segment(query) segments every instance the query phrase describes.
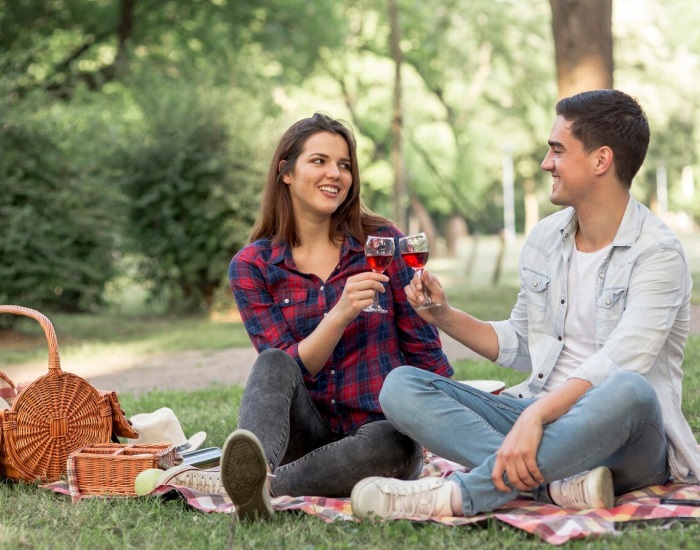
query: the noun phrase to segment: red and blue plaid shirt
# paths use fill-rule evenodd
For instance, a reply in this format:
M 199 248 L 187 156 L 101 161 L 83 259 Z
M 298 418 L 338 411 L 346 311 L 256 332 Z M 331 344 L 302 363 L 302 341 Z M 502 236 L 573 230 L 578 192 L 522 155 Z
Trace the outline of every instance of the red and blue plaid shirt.
M 240 313 L 252 342 L 258 352 L 270 347 L 284 350 L 297 361 L 302 371 L 309 394 L 333 432 L 344 436 L 367 422 L 385 418 L 381 410 L 378 398 L 384 379 L 391 370 L 402 365 L 414 365 L 445 376 L 451 376 L 453 371 L 441 348 L 441 342 L 436 328 L 422 320 L 408 303 L 404 289 L 413 276 L 413 270 L 401 259 L 399 251 L 385 273 L 390 279 L 385 293 L 379 293 L 379 302 L 388 310 L 387 314 L 361 312 L 355 320 L 348 324 L 340 341 L 320 372 L 314 377 L 305 368 L 298 354 L 298 344 L 312 333 L 324 316 L 340 299 L 347 279 L 354 274 L 370 271 L 364 255 L 364 245 L 349 237 L 342 244 L 339 263 L 326 282 L 315 275 L 297 271 L 290 247 L 283 245 L 273 246 L 267 238 L 250 244 L 234 256 L 229 269 L 229 280 Z M 402 234 L 392 226 L 375 231 L 376 235 L 391 236 L 398 239 Z

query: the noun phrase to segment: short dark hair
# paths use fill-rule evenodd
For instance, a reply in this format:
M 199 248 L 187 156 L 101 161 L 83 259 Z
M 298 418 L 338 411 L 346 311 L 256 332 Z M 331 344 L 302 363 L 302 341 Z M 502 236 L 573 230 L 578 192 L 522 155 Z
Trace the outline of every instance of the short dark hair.
M 571 130 L 574 137 L 582 142 L 585 151 L 589 153 L 598 147 L 607 146 L 613 150 L 616 176 L 620 181 L 629 188 L 645 158 L 650 138 L 650 131 L 646 114 L 636 99 L 619 90 L 601 89 L 581 93 L 560 100 L 556 105 L 556 113 L 572 123 Z

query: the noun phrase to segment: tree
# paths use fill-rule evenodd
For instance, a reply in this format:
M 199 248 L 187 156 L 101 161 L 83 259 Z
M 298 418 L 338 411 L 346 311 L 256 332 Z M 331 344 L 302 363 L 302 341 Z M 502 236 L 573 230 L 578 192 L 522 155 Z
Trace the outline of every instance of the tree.
M 110 231 L 108 212 L 113 206 L 98 189 L 86 183 L 86 175 L 58 145 L 51 134 L 27 121 L 18 122 L 6 116 L 0 116 L 0 180 L 3 186 L 0 195 L 0 217 L 3 226 L 0 241 L 0 302 L 22 305 L 38 309 L 49 308 L 70 311 L 88 311 L 99 305 L 104 286 L 113 274 L 113 235 Z
M 213 304 L 215 292 L 225 279 L 226 266 L 235 252 L 245 244 L 255 216 L 260 185 L 255 184 L 262 171 L 251 143 L 233 133 L 222 118 L 219 106 L 227 101 L 221 92 L 201 89 L 195 86 L 190 89 L 167 90 L 154 84 L 155 92 L 144 105 L 146 132 L 133 142 L 120 161 L 124 172 L 124 189 L 128 198 L 129 220 L 127 233 L 131 239 L 131 249 L 139 253 L 140 277 L 151 285 L 154 295 L 167 299 L 169 309 L 190 310 L 207 309 Z M 245 116 L 241 107 L 237 112 L 237 129 L 245 127 Z
M 552 28 L 554 39 L 559 98 L 567 97 L 583 91 L 598 89 L 608 89 L 613 87 L 612 0 L 550 0 L 552 12 Z

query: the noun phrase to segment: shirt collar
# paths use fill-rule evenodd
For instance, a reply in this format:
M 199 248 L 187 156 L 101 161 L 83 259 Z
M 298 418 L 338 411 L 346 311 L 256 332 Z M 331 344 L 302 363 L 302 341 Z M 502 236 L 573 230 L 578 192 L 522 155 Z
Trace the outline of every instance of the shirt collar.
M 292 252 L 290 247 L 285 243 L 281 243 L 279 244 L 271 245 L 270 263 L 275 264 L 283 262 L 287 257 L 291 262 L 292 258 Z M 341 246 L 340 257 L 343 258 L 351 251 L 356 252 L 364 252 L 364 244 L 360 242 L 352 236 L 346 236 Z
M 641 217 L 637 202 L 630 194 L 624 214 L 613 241 L 613 247 L 619 246 L 623 246 L 627 247 L 632 246 L 638 237 L 641 230 Z M 565 219 L 564 223 L 560 229 L 561 234 L 574 234 L 578 226 L 578 219 L 575 210 L 572 208 L 571 216 Z

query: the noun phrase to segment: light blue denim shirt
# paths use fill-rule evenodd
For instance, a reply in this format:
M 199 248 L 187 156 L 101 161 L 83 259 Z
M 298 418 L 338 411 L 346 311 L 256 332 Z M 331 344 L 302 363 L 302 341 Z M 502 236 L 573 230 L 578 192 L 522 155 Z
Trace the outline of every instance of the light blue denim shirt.
M 596 353 L 580 364 L 571 377 L 585 379 L 596 387 L 620 369 L 641 373 L 654 388 L 661 403 L 669 446 L 669 464 L 674 477 L 677 481 L 696 482 L 700 477 L 700 452 L 692 431 L 681 411 L 684 348 L 689 330 L 692 281 L 690 271 L 681 243 L 675 234 L 645 207 L 631 197 L 610 251 L 599 268 L 597 282 Z M 532 231 L 522 249 L 519 267 L 521 287 L 509 320 L 491 323 L 499 339 L 498 365 L 531 373 L 526 381 L 506 390 L 503 394 L 515 397 L 537 397 L 543 395 L 543 388 L 565 344 L 564 321 L 568 302 L 567 289 L 568 269 L 573 252 L 573 240 L 577 227 L 577 217 L 571 207 L 543 219 Z M 624 399 L 624 388 L 620 388 L 620 396 Z

